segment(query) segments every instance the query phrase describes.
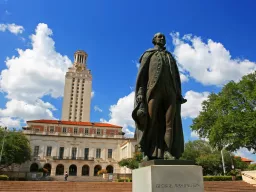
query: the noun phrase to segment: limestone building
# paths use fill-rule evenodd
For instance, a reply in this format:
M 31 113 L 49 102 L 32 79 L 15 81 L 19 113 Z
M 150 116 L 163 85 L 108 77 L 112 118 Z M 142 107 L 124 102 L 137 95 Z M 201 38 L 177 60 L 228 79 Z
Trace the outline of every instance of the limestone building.
M 53 176 L 62 175 L 67 171 L 70 176 L 96 176 L 98 171 L 105 168 L 110 173 L 129 173 L 129 170 L 119 167 L 118 162 L 122 159 L 132 157 L 134 149 L 134 139 L 125 138 L 121 126 L 104 123 L 90 122 L 90 108 L 91 102 L 92 76 L 90 70 L 87 69 L 86 61 L 88 55 L 83 51 L 77 51 L 74 55 L 74 62 L 73 66 L 69 68 L 65 78 L 65 84 L 62 111 L 62 120 L 47 120 L 43 119 L 27 121 L 27 126 L 23 127 L 23 133 L 27 136 L 30 141 L 33 156 L 31 161 L 24 164 L 20 170 L 26 172 L 35 172 L 40 168 L 45 168 L 49 170 L 49 175 Z
M 23 128 L 24 129 L 23 133 L 27 136 L 30 141 L 32 152 L 32 161 L 23 165 L 23 171 L 34 172 L 40 168 L 44 168 L 48 169 L 51 176 L 63 175 L 67 171 L 70 176 L 96 176 L 98 171 L 105 168 L 110 173 L 128 173 L 131 171 L 119 167 L 118 162 L 123 158 L 131 158 L 134 151 L 134 141 L 124 138 L 122 131 L 122 127 L 105 123 L 77 122 L 69 121 L 47 120 L 34 120 L 32 121 L 27 121 L 28 126 Z

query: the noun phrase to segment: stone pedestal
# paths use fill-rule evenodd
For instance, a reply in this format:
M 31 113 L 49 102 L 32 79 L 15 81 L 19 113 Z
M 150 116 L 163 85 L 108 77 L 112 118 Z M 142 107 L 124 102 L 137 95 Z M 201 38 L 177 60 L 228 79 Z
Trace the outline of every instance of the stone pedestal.
M 152 165 L 144 167 L 133 170 L 132 175 L 132 192 L 204 192 L 202 168 L 201 166 L 191 165 Z

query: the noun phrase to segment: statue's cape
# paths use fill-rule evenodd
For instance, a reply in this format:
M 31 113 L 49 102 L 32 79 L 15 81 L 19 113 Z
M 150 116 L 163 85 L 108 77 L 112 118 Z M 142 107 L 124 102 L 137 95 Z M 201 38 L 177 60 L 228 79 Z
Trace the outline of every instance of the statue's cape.
M 150 59 L 151 57 L 157 50 L 156 48 L 151 48 L 144 52 L 140 58 L 140 65 L 137 77 L 136 85 L 135 90 L 134 109 L 132 113 L 132 118 L 134 119 L 136 128 L 134 137 L 136 138 L 139 145 L 143 148 L 144 138 L 147 131 L 148 125 L 147 127 L 148 121 L 148 103 L 146 99 L 147 86 L 148 76 L 148 71 Z M 173 141 L 172 147 L 169 152 L 174 156 L 177 158 L 181 157 L 182 154 L 184 150 L 184 139 L 182 126 L 181 113 L 181 104 L 178 100 L 176 106 L 176 115 L 174 120 Z M 142 103 L 138 103 L 136 99 L 139 91 L 139 87 L 143 87 L 143 95 L 144 101 L 143 99 Z M 175 69 L 177 72 L 177 74 L 179 74 L 175 59 L 172 57 L 171 53 L 167 52 L 170 56 L 172 61 L 170 61 L 175 63 Z M 179 90 L 181 90 L 181 83 L 179 75 L 178 75 L 177 79 L 176 79 Z M 139 114 L 141 114 L 141 112 L 144 113 L 144 116 Z

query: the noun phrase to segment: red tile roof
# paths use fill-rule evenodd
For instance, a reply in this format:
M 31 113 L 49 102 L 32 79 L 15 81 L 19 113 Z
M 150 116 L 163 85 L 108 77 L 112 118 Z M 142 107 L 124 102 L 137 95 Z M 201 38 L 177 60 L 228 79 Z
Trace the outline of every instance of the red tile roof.
M 27 121 L 27 123 L 38 123 L 53 124 L 70 125 L 88 126 L 105 127 L 117 128 L 121 128 L 123 127 L 111 124 L 106 123 L 90 122 L 79 122 L 69 121 L 55 120 L 51 120 L 42 119 L 38 120 L 35 120 Z
M 237 156 L 234 157 L 236 158 L 240 157 L 241 159 L 241 161 L 246 162 L 252 162 L 254 161 L 243 157 Z

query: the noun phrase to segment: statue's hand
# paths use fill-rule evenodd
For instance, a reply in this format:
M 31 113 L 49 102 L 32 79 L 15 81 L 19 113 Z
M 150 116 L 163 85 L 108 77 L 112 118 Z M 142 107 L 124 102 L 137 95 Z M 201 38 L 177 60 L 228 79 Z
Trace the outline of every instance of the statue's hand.
M 137 102 L 140 103 L 142 102 L 143 98 L 143 96 L 142 95 L 138 95 L 136 99 Z
M 181 100 L 181 104 L 183 104 L 187 102 L 187 99 L 183 98 Z

